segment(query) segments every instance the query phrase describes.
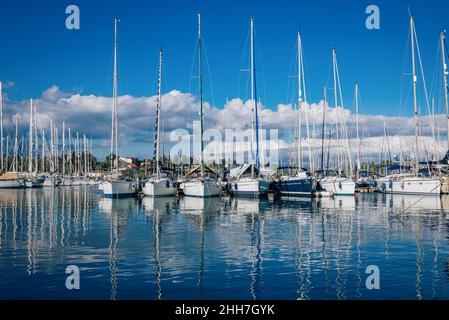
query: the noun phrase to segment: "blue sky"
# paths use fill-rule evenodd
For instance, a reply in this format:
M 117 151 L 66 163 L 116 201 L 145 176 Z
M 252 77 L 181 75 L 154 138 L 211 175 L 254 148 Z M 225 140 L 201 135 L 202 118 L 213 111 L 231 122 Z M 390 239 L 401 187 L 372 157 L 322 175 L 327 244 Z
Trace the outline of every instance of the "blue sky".
M 120 93 L 136 96 L 154 95 L 158 48 L 164 48 L 165 75 L 165 90 L 194 91 L 192 66 L 196 43 L 196 13 L 201 10 L 204 39 L 210 72 L 206 72 L 206 99 L 219 107 L 224 105 L 227 98 L 249 98 L 244 83 L 247 76 L 239 70 L 246 67 L 247 55 L 243 55 L 248 35 L 250 15 L 255 15 L 256 41 L 259 92 L 264 105 L 274 109 L 279 104 L 293 101 L 288 91 L 288 83 L 295 52 L 296 30 L 301 27 L 309 88 L 309 100 L 313 102 L 322 99 L 322 87 L 331 80 L 331 48 L 336 46 L 346 105 L 352 107 L 354 82 L 359 81 L 365 114 L 399 114 L 400 82 L 408 30 L 408 4 L 414 14 L 426 75 L 430 83 L 433 72 L 437 51 L 439 30 L 448 26 L 449 2 L 439 0 L 421 1 L 410 0 L 378 1 L 260 1 L 190 1 L 186 0 L 116 1 L 95 0 L 85 1 L 2 1 L 0 13 L 0 80 L 14 82 L 14 87 L 7 90 L 9 99 L 16 100 L 40 96 L 42 92 L 55 84 L 66 92 L 82 90 L 83 94 L 111 95 L 113 17 L 117 16 L 121 21 L 119 28 Z M 72 31 L 65 29 L 65 9 L 68 4 L 77 4 L 81 11 L 81 30 Z M 381 30 L 367 30 L 365 26 L 365 7 L 370 4 L 378 4 L 381 14 Z

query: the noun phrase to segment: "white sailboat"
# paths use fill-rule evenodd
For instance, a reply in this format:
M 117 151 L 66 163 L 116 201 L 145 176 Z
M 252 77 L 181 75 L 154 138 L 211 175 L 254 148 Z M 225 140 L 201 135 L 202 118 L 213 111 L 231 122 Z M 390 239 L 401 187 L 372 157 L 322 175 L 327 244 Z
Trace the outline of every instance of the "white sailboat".
M 160 128 L 161 106 L 162 65 L 162 50 L 160 50 L 159 57 L 158 92 L 156 116 L 155 140 L 153 168 L 155 168 L 155 172 L 153 172 L 153 176 L 144 182 L 144 186 L 142 188 L 144 195 L 153 196 L 167 196 L 176 195 L 177 189 L 174 185 L 172 180 L 169 176 L 163 177 L 161 176 L 160 159 Z M 154 166 L 155 162 L 156 166 Z
M 235 195 L 266 196 L 270 189 L 270 183 L 259 174 L 260 166 L 259 139 L 259 120 L 257 99 L 256 84 L 254 36 L 254 17 L 251 15 L 250 24 L 250 33 L 251 55 L 250 59 L 251 87 L 251 99 L 253 107 L 253 111 L 252 132 L 253 132 L 251 144 L 251 159 L 252 161 L 249 167 L 251 170 L 251 175 L 247 175 L 245 170 L 243 170 L 242 174 L 235 177 L 235 179 L 230 178 L 230 192 Z M 254 156 L 254 143 L 256 151 Z
M 410 16 L 410 23 L 411 48 L 412 68 L 412 77 L 413 95 L 414 113 L 415 135 L 415 168 L 414 172 L 408 172 L 402 173 L 402 172 L 386 176 L 382 185 L 382 191 L 386 193 L 403 194 L 417 194 L 440 195 L 441 191 L 441 180 L 435 177 L 427 177 L 422 174 L 419 169 L 419 142 L 418 138 L 419 128 L 418 110 L 417 101 L 417 78 L 415 60 L 415 49 L 416 33 L 413 16 Z
M 112 119 L 111 142 L 111 178 L 102 184 L 104 197 L 116 198 L 117 197 L 132 196 L 136 194 L 138 190 L 138 183 L 132 179 L 129 178 L 119 177 L 119 166 L 118 143 L 118 139 L 117 94 L 117 43 L 118 38 L 117 35 L 117 19 L 114 19 L 114 66 L 113 89 L 113 102 Z M 115 159 L 112 161 L 114 146 L 115 148 Z
M 33 99 L 30 99 L 30 112 L 29 135 L 29 152 L 28 157 L 29 155 L 28 162 L 28 176 L 25 180 L 25 187 L 30 188 L 38 187 L 42 187 L 45 179 L 45 177 L 38 177 L 37 175 L 33 170 L 33 138 L 34 134 L 33 111 Z
M 0 82 L 0 154 L 1 152 L 0 159 L 1 170 L 0 175 L 0 189 L 9 188 L 21 188 L 25 185 L 23 179 L 20 179 L 15 165 L 16 161 L 16 158 L 13 159 L 14 168 L 13 171 L 15 172 L 9 172 L 7 166 L 7 162 L 5 165 L 4 157 L 5 151 L 4 153 L 3 132 L 3 99 L 2 82 Z M 14 155 L 16 155 L 15 150 L 14 151 Z
M 182 183 L 184 194 L 188 196 L 205 197 L 219 196 L 221 193 L 221 186 L 219 185 L 216 173 L 211 169 L 205 166 L 204 161 L 204 144 L 203 140 L 204 118 L 202 87 L 202 49 L 201 26 L 201 15 L 198 13 L 198 44 L 199 48 L 198 55 L 198 67 L 199 73 L 198 77 L 199 83 L 200 124 L 201 122 L 200 137 L 200 142 L 201 146 L 200 151 L 200 165 L 187 174 L 187 179 Z
M 341 170 L 339 143 L 339 121 L 338 98 L 338 94 L 340 91 L 340 104 L 343 109 L 343 100 L 341 96 L 341 90 L 340 81 L 338 73 L 338 69 L 336 53 L 335 49 L 332 50 L 334 95 L 334 100 L 336 111 L 336 124 L 337 150 L 336 158 L 337 160 L 337 171 L 326 169 L 328 170 L 323 170 L 323 162 L 322 165 L 322 169 L 318 174 L 318 185 L 317 189 L 318 195 L 324 196 L 343 195 L 355 195 L 355 182 L 349 177 L 344 175 L 344 174 Z M 348 136 L 345 123 L 343 118 L 343 127 L 345 132 L 345 136 L 347 144 L 346 148 L 349 165 L 349 174 L 352 174 L 352 163 Z M 337 92 L 337 85 L 339 90 Z

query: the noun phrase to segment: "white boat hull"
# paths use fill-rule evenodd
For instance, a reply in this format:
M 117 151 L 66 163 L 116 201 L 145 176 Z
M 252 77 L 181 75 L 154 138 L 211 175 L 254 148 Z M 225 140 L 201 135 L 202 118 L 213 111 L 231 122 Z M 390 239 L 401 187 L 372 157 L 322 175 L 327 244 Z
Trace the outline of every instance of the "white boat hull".
M 231 187 L 230 190 L 232 194 L 237 195 L 245 195 L 254 196 L 263 195 L 261 196 L 267 195 L 270 189 L 270 185 L 269 182 L 261 179 L 244 178 L 236 182 L 231 183 Z
M 121 197 L 132 196 L 136 194 L 138 190 L 138 186 L 137 182 L 122 180 L 124 181 L 118 180 L 116 181 L 108 181 L 103 183 L 103 192 L 105 197 L 115 198 L 116 197 Z
M 348 178 L 324 178 L 319 182 L 322 190 L 318 192 L 324 191 L 328 193 L 327 194 L 332 195 L 355 195 L 355 182 Z M 326 195 L 326 193 L 323 193 L 322 196 Z
M 183 191 L 186 196 L 203 197 L 208 197 L 219 196 L 221 193 L 221 188 L 218 182 L 214 180 L 195 180 L 191 181 L 187 181 L 183 183 Z
M 24 181 L 17 179 L 13 180 L 0 180 L 0 189 L 5 188 L 22 188 L 26 185 L 24 185 Z
M 415 177 L 405 177 L 401 179 L 392 179 L 394 178 L 386 179 L 382 186 L 382 190 L 384 193 L 401 194 L 411 194 L 417 195 L 421 194 L 438 195 L 441 193 L 441 182 L 439 179 Z
M 42 178 L 29 178 L 25 180 L 25 187 L 28 188 L 38 188 L 43 187 L 44 179 Z
M 157 180 L 152 180 L 146 181 L 144 186 L 142 189 L 143 193 L 147 196 L 169 196 L 174 195 L 177 193 L 177 189 L 173 186 L 173 182 L 169 179 L 161 179 Z

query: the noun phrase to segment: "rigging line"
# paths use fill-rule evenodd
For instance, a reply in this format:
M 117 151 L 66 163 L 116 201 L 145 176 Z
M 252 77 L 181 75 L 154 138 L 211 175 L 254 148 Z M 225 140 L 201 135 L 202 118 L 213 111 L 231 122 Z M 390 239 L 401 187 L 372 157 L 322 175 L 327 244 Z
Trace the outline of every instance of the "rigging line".
M 437 79 L 441 78 L 437 75 L 441 72 L 438 71 L 439 63 L 440 45 L 438 44 L 437 46 L 434 63 L 434 67 L 430 89 L 429 95 L 430 97 L 434 97 L 437 85 L 435 84 L 437 80 Z
M 192 58 L 191 68 L 190 70 L 189 81 L 188 92 L 191 93 L 193 87 L 192 82 L 192 78 L 196 77 L 193 72 L 195 71 L 193 71 L 195 67 L 197 54 L 198 54 L 198 48 L 197 39 L 195 36 L 195 42 L 194 40 L 195 45 L 194 50 L 194 54 Z M 196 93 L 195 94 L 196 96 Z
M 206 67 L 207 73 L 209 76 L 209 84 L 210 88 L 209 89 L 211 97 L 210 102 L 212 106 L 215 106 L 215 100 L 214 95 L 212 74 L 208 58 L 207 54 L 206 47 L 203 35 L 202 36 L 202 42 L 201 40 L 203 50 L 202 52 L 204 55 L 204 60 L 206 64 Z
M 408 32 L 407 33 L 406 44 L 405 42 L 402 60 L 402 72 L 400 78 L 400 82 L 399 111 L 399 115 L 403 114 L 404 106 L 407 103 L 402 99 L 403 97 L 402 93 L 404 90 L 404 80 L 405 70 L 407 70 L 407 66 L 406 68 L 407 62 L 408 52 L 410 37 L 410 28 L 407 28 Z
M 292 91 L 290 91 L 290 84 L 292 80 L 295 68 L 296 68 L 297 62 L 297 56 L 296 43 L 293 49 L 293 51 L 292 58 L 289 71 L 289 75 L 287 79 L 287 86 L 286 101 L 288 101 L 293 105 L 294 98 L 294 94 L 291 92 L 294 92 L 295 88 L 293 88 L 294 86 L 291 87 Z M 294 83 L 295 83 L 296 86 L 296 80 Z
M 419 61 L 420 68 L 423 84 L 424 91 L 428 113 L 429 115 L 431 114 L 430 105 L 429 99 L 427 91 L 427 87 L 426 83 L 425 78 L 420 50 L 418 41 L 418 37 L 416 32 L 415 25 L 413 25 L 413 29 L 415 37 L 415 39 L 417 50 Z
M 260 52 L 261 50 L 255 48 L 261 48 L 260 44 L 259 43 L 256 30 L 254 29 L 255 51 L 256 55 L 255 59 L 258 59 L 260 68 L 259 66 L 257 69 L 257 74 L 262 74 L 263 90 L 263 95 L 262 100 L 266 101 L 266 83 L 265 70 L 265 66 L 263 62 L 263 58 L 261 53 Z M 258 91 L 258 96 L 260 99 L 260 93 L 259 95 L 260 90 L 258 88 L 257 93 Z M 258 106 L 262 107 L 262 105 L 257 102 Z
M 243 92 L 240 92 L 241 84 L 241 72 L 244 68 L 243 67 L 244 65 L 247 70 L 249 63 L 248 61 L 244 61 L 246 57 L 247 59 L 246 54 L 249 41 L 250 33 L 250 29 L 248 29 L 247 36 L 245 43 L 243 52 L 241 57 L 239 74 L 238 81 L 238 87 L 237 89 L 238 97 L 247 95 L 246 94 L 248 89 L 248 80 L 247 83 L 247 87 L 244 95 Z

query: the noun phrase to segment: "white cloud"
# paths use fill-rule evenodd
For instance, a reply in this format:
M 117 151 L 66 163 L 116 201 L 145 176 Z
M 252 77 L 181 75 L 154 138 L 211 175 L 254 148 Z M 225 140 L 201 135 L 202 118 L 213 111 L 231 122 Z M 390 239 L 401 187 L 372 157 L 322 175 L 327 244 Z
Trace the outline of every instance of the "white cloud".
M 42 93 L 42 97 L 35 99 L 39 114 L 39 127 L 48 129 L 51 118 L 61 129 L 62 121 L 66 121 L 66 127 L 93 137 L 96 141 L 96 145 L 104 149 L 96 152 L 104 154 L 107 150 L 110 129 L 112 97 L 85 95 L 79 92 L 62 92 L 58 86 L 53 86 Z M 141 156 L 152 152 L 153 129 L 156 104 L 156 96 L 148 97 L 136 97 L 126 95 L 118 97 L 119 111 L 119 122 L 121 135 L 120 142 L 124 149 L 124 153 Z M 414 133 L 413 119 L 409 117 L 374 115 L 360 115 L 360 131 L 363 138 L 362 153 L 367 153 L 373 156 L 378 155 L 384 135 L 384 121 L 386 122 L 392 153 L 399 153 L 402 145 L 403 153 L 410 153 L 413 145 L 410 140 Z M 190 130 L 192 122 L 198 119 L 199 106 L 194 95 L 174 90 L 162 95 L 162 113 L 166 142 L 170 131 L 179 128 Z M 222 129 L 250 128 L 252 120 L 251 102 L 235 98 L 228 101 L 221 108 L 205 103 L 205 127 Z M 279 140 L 284 150 L 295 148 L 291 141 L 292 133 L 298 120 L 297 112 L 291 104 L 279 104 L 273 110 L 262 105 L 261 124 L 264 129 L 279 129 Z M 306 135 L 305 120 L 307 111 L 312 139 L 311 143 L 315 153 L 320 152 L 323 101 L 303 106 L 301 115 L 302 123 L 302 137 Z M 5 106 L 12 119 L 18 116 L 22 132 L 25 137 L 29 118 L 29 101 L 10 101 L 6 99 Z M 349 109 L 339 110 L 339 118 L 345 119 L 350 137 L 355 138 L 356 117 Z M 423 141 L 422 145 L 429 149 L 432 134 L 429 116 L 421 117 Z M 443 141 L 446 135 L 445 116 L 440 114 L 434 118 L 437 129 L 435 135 Z M 326 106 L 327 124 L 335 124 L 338 109 Z M 445 143 L 439 142 L 437 149 L 439 155 L 445 152 Z M 12 125 L 5 124 L 10 136 L 13 135 Z M 353 152 L 356 143 L 351 141 Z

